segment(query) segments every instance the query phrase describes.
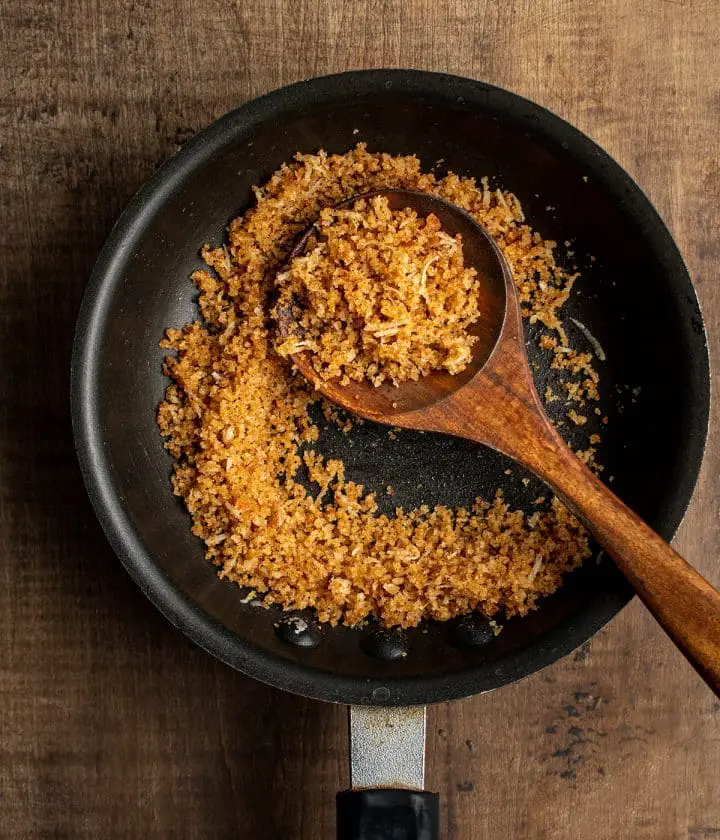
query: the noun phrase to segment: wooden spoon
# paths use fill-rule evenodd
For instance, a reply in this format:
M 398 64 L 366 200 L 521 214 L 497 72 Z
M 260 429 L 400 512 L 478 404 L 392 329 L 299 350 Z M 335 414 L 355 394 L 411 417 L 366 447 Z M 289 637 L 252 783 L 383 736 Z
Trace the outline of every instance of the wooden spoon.
M 481 280 L 481 318 L 471 331 L 480 339 L 474 344 L 472 361 L 460 375 L 436 372 L 414 382 L 375 387 L 368 382 L 340 385 L 338 380 L 322 381 L 313 368 L 308 350 L 292 356 L 293 362 L 324 396 L 350 411 L 369 420 L 400 427 L 446 433 L 482 442 L 518 461 L 547 483 L 611 556 L 653 615 L 712 689 L 720 697 L 720 593 L 602 483 L 569 449 L 546 416 L 535 388 L 526 355 L 519 305 L 510 267 L 489 233 L 463 210 L 436 196 L 406 190 L 382 190 L 338 204 L 345 207 L 361 197 L 385 195 L 392 210 L 410 207 L 423 217 L 434 212 L 449 235 L 462 234 L 465 265 L 475 267 Z M 277 313 L 279 331 L 282 337 L 301 334 L 293 311 L 287 309 Z M 303 253 L 318 232 L 312 227 L 298 242 L 290 259 Z

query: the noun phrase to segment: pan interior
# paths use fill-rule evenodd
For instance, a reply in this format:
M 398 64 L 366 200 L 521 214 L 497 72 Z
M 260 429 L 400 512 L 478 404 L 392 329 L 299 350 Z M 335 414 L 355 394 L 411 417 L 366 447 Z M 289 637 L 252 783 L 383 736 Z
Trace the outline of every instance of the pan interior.
M 325 699 L 388 703 L 432 702 L 488 689 L 528 674 L 581 644 L 627 602 L 631 593 L 610 562 L 590 560 L 530 617 L 508 621 L 500 636 L 481 648 L 451 645 L 452 627 L 432 623 L 406 634 L 407 656 L 390 662 L 367 654 L 363 641 L 369 631 L 321 628 L 317 647 L 306 648 L 284 643 L 275 630 L 282 613 L 243 603 L 235 585 L 219 580 L 190 531 L 190 518 L 168 484 L 171 464 L 155 425 L 155 411 L 166 387 L 158 344 L 166 326 L 179 326 L 197 317 L 190 273 L 200 266 L 199 246 L 222 243 L 228 222 L 252 204 L 252 189 L 298 151 L 344 152 L 361 140 L 373 151 L 418 155 L 424 167 L 490 180 L 519 196 L 532 227 L 559 243 L 558 254 L 583 272 L 562 315 L 574 346 L 588 347 L 583 325 L 602 345 L 606 360 L 599 363 L 602 416 L 608 417 L 598 458 L 613 489 L 666 538 L 675 531 L 692 491 L 704 443 L 707 414 L 707 360 L 702 323 L 690 281 L 668 233 L 632 181 L 592 144 L 556 118 L 514 96 L 469 82 L 424 74 L 369 74 L 321 80 L 279 93 L 239 111 L 193 142 L 134 200 L 99 261 L 79 325 L 74 372 L 74 410 L 81 459 L 93 500 L 108 534 L 129 569 L 161 609 L 197 641 L 234 666 L 281 686 Z M 509 504 L 529 510 L 544 487 L 517 465 L 482 446 L 450 437 L 401 431 L 389 436 L 387 427 L 366 423 L 348 435 L 324 424 L 319 449 L 346 462 L 348 477 L 378 491 L 392 484 L 396 495 L 377 494 L 385 510 L 424 504 L 468 505 L 479 495 L 489 499 L 501 487 Z M 534 327 L 525 334 L 541 394 L 551 374 L 547 355 L 537 347 Z M 587 426 L 570 444 L 587 447 Z

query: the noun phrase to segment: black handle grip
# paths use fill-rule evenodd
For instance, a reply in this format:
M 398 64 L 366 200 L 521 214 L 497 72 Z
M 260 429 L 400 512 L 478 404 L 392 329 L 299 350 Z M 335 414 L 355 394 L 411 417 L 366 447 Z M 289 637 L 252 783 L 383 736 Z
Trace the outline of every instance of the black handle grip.
M 439 840 L 439 795 L 434 793 L 401 789 L 367 789 L 343 791 L 337 794 L 337 840 Z

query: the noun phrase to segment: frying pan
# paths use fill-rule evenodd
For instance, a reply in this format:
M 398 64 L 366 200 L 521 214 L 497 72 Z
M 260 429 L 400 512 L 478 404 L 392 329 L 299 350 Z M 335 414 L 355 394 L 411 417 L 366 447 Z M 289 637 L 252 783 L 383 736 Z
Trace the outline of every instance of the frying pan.
M 276 91 L 227 114 L 184 146 L 136 195 L 115 227 L 94 268 L 79 318 L 72 364 L 72 411 L 79 459 L 92 502 L 111 544 L 135 581 L 167 618 L 198 644 L 234 668 L 277 687 L 314 698 L 351 705 L 352 788 L 338 797 L 338 832 L 341 837 L 435 837 L 438 799 L 423 788 L 424 711 L 413 707 L 487 691 L 519 679 L 559 659 L 590 638 L 628 602 L 633 592 L 608 559 L 598 552 L 530 616 L 507 620 L 497 636 L 480 615 L 469 615 L 447 623 L 429 622 L 408 632 L 321 627 L 308 612 L 289 615 L 246 602 L 236 585 L 219 579 L 190 530 L 189 516 L 170 488 L 171 463 L 155 424 L 156 409 L 166 387 L 158 344 L 167 326 L 179 326 L 198 317 L 190 273 L 202 265 L 197 251 L 203 243 L 221 244 L 227 223 L 252 204 L 252 189 L 298 151 L 342 152 L 363 141 L 374 151 L 419 155 L 424 168 L 482 177 L 517 194 L 533 228 L 559 243 L 558 257 L 583 273 L 562 315 L 577 348 L 591 336 L 602 346 L 600 412 L 607 417 L 599 459 L 614 490 L 668 541 L 682 519 L 700 469 L 709 414 L 709 368 L 703 321 L 687 270 L 663 222 L 633 180 L 591 140 L 551 113 L 507 91 L 459 77 L 415 71 L 378 70 L 347 73 L 304 82 Z M 365 423 L 347 437 L 330 425 L 322 430 L 320 450 L 347 463 L 347 476 L 374 490 L 392 484 L 396 495 L 385 505 L 464 504 L 502 488 L 509 505 L 530 510 L 543 486 L 501 455 L 464 440 L 402 431 L 391 441 L 386 428 Z M 542 393 L 552 374 L 536 345 L 534 328 L 526 325 L 529 352 Z M 573 432 L 562 427 L 575 448 L 587 446 L 587 428 Z

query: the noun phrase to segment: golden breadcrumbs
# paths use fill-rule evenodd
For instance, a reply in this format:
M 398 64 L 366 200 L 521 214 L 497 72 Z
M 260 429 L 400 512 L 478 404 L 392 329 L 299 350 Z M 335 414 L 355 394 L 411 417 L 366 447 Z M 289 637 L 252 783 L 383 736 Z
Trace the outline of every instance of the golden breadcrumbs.
M 158 414 L 158 423 L 174 462 L 173 486 L 192 514 L 194 533 L 206 542 L 208 558 L 219 567 L 219 573 L 263 596 L 265 601 L 293 609 L 315 607 L 320 621 L 354 623 L 375 615 L 386 625 L 413 626 L 426 617 L 443 620 L 476 609 L 486 613 L 526 614 L 541 596 L 555 591 L 565 573 L 589 555 L 586 533 L 559 501 L 530 515 L 509 509 L 500 493 L 491 501 L 477 500 L 471 509 L 438 507 L 396 511 L 393 517 L 378 515 L 375 496 L 345 477 L 343 462 L 326 459 L 310 446 L 320 434 L 307 413 L 316 396 L 275 350 L 268 302 L 275 278 L 299 233 L 316 220 L 324 208 L 372 190 L 392 187 L 416 189 L 438 194 L 467 210 L 492 233 L 513 269 L 524 314 L 560 336 L 556 348 L 567 346 L 556 312 L 567 297 L 574 278 L 554 263 L 553 246 L 526 225 L 516 196 L 451 174 L 441 180 L 421 171 L 418 158 L 371 154 L 361 145 L 344 155 L 298 155 L 295 164 L 282 166 L 256 194 L 256 206 L 230 224 L 227 246 L 202 250 L 210 269 L 194 273 L 203 321 L 167 331 L 165 372 L 172 380 Z M 302 464 L 319 490 L 311 494 L 299 480 L 298 471 Z
M 294 311 L 298 334 L 279 341 L 276 349 L 283 357 L 307 350 L 309 361 L 321 380 L 340 378 L 340 384 L 367 379 L 377 386 L 389 378 L 394 384 L 417 379 L 437 369 L 457 374 L 468 365 L 476 339 L 466 331 L 479 317 L 478 279 L 474 268 L 465 268 L 461 237 L 446 234 L 434 213 L 422 219 L 413 209 L 391 210 L 384 195 L 356 201 L 351 208 L 325 208 L 320 214 L 311 246 L 276 277 L 280 293 L 277 309 Z

